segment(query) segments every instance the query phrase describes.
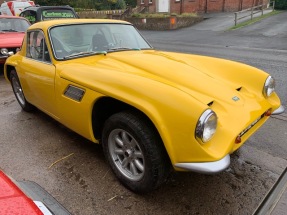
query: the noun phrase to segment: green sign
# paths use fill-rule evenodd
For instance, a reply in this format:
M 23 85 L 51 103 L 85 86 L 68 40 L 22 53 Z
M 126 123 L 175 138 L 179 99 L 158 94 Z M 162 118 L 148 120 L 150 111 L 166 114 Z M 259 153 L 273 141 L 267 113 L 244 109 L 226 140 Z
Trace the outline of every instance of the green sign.
M 36 20 L 35 16 L 25 16 L 26 20 L 27 19 L 32 23 L 34 23 Z
M 43 13 L 42 14 L 44 18 L 52 19 L 55 18 L 73 18 L 75 17 L 73 13 L 69 11 L 68 12 L 52 11 L 43 11 Z

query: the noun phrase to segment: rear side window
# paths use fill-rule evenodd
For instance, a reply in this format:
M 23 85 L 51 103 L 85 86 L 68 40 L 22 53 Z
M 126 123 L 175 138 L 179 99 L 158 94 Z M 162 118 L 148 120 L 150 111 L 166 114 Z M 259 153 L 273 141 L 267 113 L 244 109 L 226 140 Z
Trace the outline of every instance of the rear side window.
M 32 31 L 28 33 L 28 38 L 27 36 L 28 41 L 27 46 L 27 51 L 26 56 L 29 58 L 31 58 L 38 61 L 49 62 L 51 61 L 50 58 L 49 52 L 46 44 L 44 35 L 42 31 Z
M 32 24 L 36 22 L 36 12 L 34 11 L 30 11 L 28 10 L 23 12 L 20 14 L 23 18 L 24 17 L 29 20 L 31 24 Z
M 76 17 L 75 13 L 71 10 L 65 9 L 51 9 L 49 10 L 43 10 L 42 13 L 42 20 L 58 19 L 75 18 L 76 18 Z

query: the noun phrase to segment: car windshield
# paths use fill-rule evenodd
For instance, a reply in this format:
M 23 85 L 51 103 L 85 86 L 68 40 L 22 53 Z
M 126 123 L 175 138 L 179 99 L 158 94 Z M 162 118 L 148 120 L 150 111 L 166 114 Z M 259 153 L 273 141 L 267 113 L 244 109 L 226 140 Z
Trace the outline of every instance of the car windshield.
M 49 32 L 55 57 L 58 59 L 64 59 L 75 58 L 89 55 L 98 54 L 106 54 L 110 52 L 120 51 L 135 50 L 150 49 L 152 48 L 143 38 L 139 33 L 133 26 L 128 24 L 106 23 L 102 23 L 92 24 L 88 23 L 62 26 L 64 25 L 53 27 Z
M 3 32 L 25 32 L 29 26 L 30 25 L 26 20 L 17 18 L 1 18 L 0 21 L 0 31 Z
M 42 20 L 58 19 L 75 18 L 76 18 L 76 17 L 72 10 L 64 9 L 51 9 L 47 10 L 43 10 L 42 13 Z

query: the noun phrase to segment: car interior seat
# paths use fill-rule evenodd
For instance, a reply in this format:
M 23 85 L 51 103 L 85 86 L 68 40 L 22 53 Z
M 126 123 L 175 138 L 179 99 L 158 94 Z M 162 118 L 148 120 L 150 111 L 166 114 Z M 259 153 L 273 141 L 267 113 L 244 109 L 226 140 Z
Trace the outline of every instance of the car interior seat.
M 50 62 L 51 61 L 47 46 L 44 39 L 41 39 L 40 45 L 40 49 L 38 59 L 43 60 L 47 62 Z M 44 55 L 44 59 L 43 57 Z
M 104 35 L 102 34 L 95 34 L 92 39 L 92 45 L 91 43 L 92 47 L 92 51 L 106 51 L 108 48 L 108 43 Z

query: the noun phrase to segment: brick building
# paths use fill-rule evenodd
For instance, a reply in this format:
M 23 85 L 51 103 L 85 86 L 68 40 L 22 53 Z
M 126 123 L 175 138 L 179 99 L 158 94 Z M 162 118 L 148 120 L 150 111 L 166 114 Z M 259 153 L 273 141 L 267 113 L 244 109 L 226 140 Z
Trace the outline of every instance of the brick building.
M 196 12 L 200 13 L 217 12 L 238 11 L 244 9 L 249 8 L 256 5 L 265 4 L 269 2 L 269 0 L 137 0 L 137 5 L 145 8 L 147 12 L 153 13 L 157 12 L 174 13 L 180 14 L 183 13 L 187 13 Z

